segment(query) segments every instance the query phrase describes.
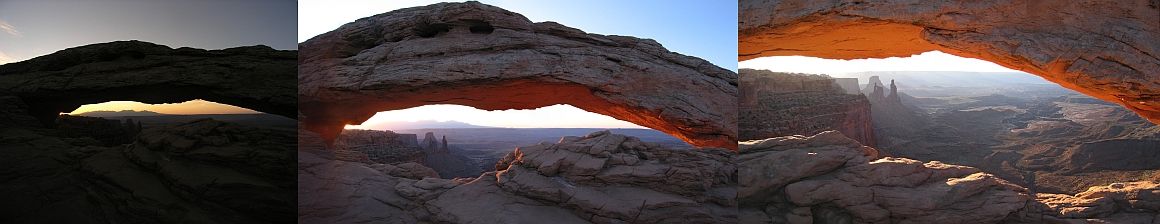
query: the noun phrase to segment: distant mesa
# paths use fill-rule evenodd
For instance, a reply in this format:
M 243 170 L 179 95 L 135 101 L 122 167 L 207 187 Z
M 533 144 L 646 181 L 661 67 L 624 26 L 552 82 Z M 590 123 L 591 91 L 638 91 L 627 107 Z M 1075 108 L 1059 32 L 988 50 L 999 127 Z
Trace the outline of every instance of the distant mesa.
M 132 110 L 110 111 L 102 110 L 100 111 L 92 111 L 76 114 L 73 116 L 98 117 L 123 117 L 146 116 L 160 116 L 169 115 L 146 110 L 140 111 Z

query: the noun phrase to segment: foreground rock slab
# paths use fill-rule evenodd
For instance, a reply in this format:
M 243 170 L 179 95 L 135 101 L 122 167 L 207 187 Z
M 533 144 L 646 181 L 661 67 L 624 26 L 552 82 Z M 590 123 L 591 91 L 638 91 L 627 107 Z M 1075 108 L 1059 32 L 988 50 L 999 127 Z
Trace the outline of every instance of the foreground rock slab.
M 863 146 L 833 130 L 812 136 L 788 136 L 740 143 L 740 154 L 737 161 L 739 184 L 738 195 L 741 223 L 1085 223 L 1153 223 L 1160 214 L 1156 204 L 1160 183 L 1152 182 L 1119 183 L 1108 186 L 1094 187 L 1078 195 L 1035 194 L 1022 187 L 972 167 L 945 164 L 937 161 L 924 162 L 903 158 L 879 157 L 877 149 Z
M 521 147 L 509 154 L 498 164 L 499 171 L 485 173 L 477 178 L 448 179 L 404 177 L 374 169 L 374 165 L 336 160 L 331 150 L 301 149 L 299 153 L 299 219 L 300 223 L 409 223 L 424 222 L 449 223 L 737 223 L 735 167 L 731 164 L 733 152 L 723 149 L 683 150 L 668 149 L 627 136 L 602 131 L 581 137 L 564 137 L 557 143 Z M 394 166 L 401 170 L 408 166 Z

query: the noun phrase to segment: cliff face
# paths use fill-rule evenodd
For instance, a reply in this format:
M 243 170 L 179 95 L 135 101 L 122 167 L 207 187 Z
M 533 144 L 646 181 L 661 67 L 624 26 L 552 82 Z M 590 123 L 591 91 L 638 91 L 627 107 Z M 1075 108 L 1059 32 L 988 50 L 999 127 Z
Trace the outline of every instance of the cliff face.
M 130 119 L 123 122 L 118 120 L 109 120 L 104 118 L 60 115 L 56 124 L 56 129 L 65 137 L 89 137 L 102 142 L 104 146 L 113 146 L 131 143 L 142 129 L 141 124 Z
M 400 134 L 388 131 L 368 130 L 345 130 L 334 143 L 333 149 L 338 150 L 349 150 L 364 153 L 368 160 L 376 163 L 391 164 L 410 162 L 422 162 L 425 154 L 416 142 L 416 136 L 413 134 Z
M 742 105 L 739 112 L 745 122 L 741 122 L 738 128 L 742 140 L 760 139 L 794 135 L 811 135 L 830 130 L 836 130 L 867 145 L 876 145 L 875 134 L 872 125 L 871 105 L 865 96 L 858 94 L 846 94 L 851 90 L 843 87 L 833 79 L 825 76 L 777 73 L 764 71 L 741 69 Z

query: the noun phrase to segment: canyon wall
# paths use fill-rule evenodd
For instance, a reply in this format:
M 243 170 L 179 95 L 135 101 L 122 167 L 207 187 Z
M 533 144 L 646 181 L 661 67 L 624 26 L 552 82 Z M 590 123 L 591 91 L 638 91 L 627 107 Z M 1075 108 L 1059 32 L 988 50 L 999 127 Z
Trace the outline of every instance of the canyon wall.
M 364 153 L 368 160 L 376 163 L 391 164 L 410 162 L 422 162 L 425 156 L 425 154 L 416 142 L 416 135 L 412 134 L 400 134 L 388 131 L 348 129 L 344 131 L 335 142 L 333 146 L 333 150 L 349 150 Z
M 700 150 L 671 149 L 632 137 L 601 131 L 582 136 L 563 137 L 557 142 L 521 147 L 505 156 L 498 165 L 499 169 L 471 178 L 443 179 L 409 175 L 401 170 L 423 170 L 423 167 L 386 167 L 334 160 L 333 150 L 323 150 L 320 137 L 302 138 L 316 143 L 299 145 L 316 147 L 298 149 L 299 187 L 298 219 L 300 223 L 355 223 L 374 222 L 397 223 L 731 223 L 737 223 L 736 182 L 732 151 L 719 148 L 707 148 Z
M 750 140 L 795 135 L 811 135 L 830 130 L 837 130 L 867 145 L 874 146 L 876 142 L 872 125 L 871 105 L 865 96 L 858 94 L 847 94 L 851 89 L 843 88 L 833 79 L 826 76 L 799 74 L 778 73 L 760 70 L 741 69 L 741 105 L 739 113 L 743 121 L 739 125 L 738 130 L 742 140 Z
M 746 60 L 759 57 L 796 55 L 840 59 L 903 57 L 935 50 L 959 56 L 986 60 L 1003 66 L 1037 75 L 1062 86 L 1125 107 L 1156 123 L 1160 122 L 1160 57 L 1160 2 L 1153 0 L 1011 1 L 898 1 L 894 0 L 834 1 L 786 0 L 782 1 L 742 0 L 739 4 L 739 60 Z

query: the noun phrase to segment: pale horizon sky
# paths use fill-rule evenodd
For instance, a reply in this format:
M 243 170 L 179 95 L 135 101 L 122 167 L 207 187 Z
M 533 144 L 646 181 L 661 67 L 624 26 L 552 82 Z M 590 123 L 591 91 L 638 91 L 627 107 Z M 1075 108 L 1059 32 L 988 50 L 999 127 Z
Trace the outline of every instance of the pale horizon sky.
M 779 72 L 786 72 L 816 74 L 825 74 L 834 77 L 845 77 L 844 75 L 849 73 L 873 71 L 954 71 L 977 72 L 1024 72 L 1007 68 L 994 63 L 978 59 L 961 57 L 944 53 L 939 51 L 931 51 L 908 57 L 895 57 L 875 59 L 865 59 L 843 60 L 801 56 L 781 56 L 757 58 L 739 62 L 739 68 L 768 70 Z
M 125 110 L 150 111 L 165 114 L 255 114 L 260 112 L 240 107 L 203 100 L 198 99 L 179 103 L 163 104 L 148 104 L 132 101 L 113 101 L 95 104 L 90 104 L 84 105 L 71 112 L 66 112 L 69 114 L 76 114 L 94 111 L 120 111 Z
M 210 0 L 193 1 L 175 0 L 138 1 L 132 0 L 64 0 L 42 1 L 14 1 L 0 0 L 0 64 L 22 61 L 68 48 L 98 43 L 129 40 L 137 40 L 166 45 L 173 48 L 188 47 L 207 49 L 220 49 L 243 46 L 266 45 L 276 49 L 297 49 L 297 42 L 290 37 L 296 32 L 296 2 L 292 0 L 254 0 L 250 1 Z
M 624 35 L 655 40 L 671 51 L 704 59 L 720 67 L 737 71 L 736 21 L 737 9 L 736 4 L 722 4 L 717 1 L 617 1 L 613 0 L 565 1 L 486 0 L 480 2 L 521 14 L 534 22 L 552 21 L 590 33 L 609 35 Z M 432 120 L 454 120 L 479 125 L 505 127 L 644 128 L 638 125 L 589 112 L 567 105 L 552 106 L 531 110 L 485 111 L 465 106 L 445 105 L 428 106 L 379 113 L 366 122 L 372 122 Z M 302 42 L 358 19 L 404 8 L 434 4 L 442 1 L 396 1 L 354 0 L 341 2 L 314 0 L 305 0 L 298 3 L 298 41 Z
M 379 112 L 365 122 L 359 125 L 347 125 L 346 129 L 369 129 L 377 124 L 381 124 L 400 121 L 409 122 L 429 120 L 442 121 L 459 121 L 475 125 L 508 128 L 647 128 L 626 121 L 622 121 L 608 116 L 590 112 L 568 105 L 561 104 L 539 108 L 534 110 L 510 110 L 486 111 L 467 106 L 441 104 L 437 105 L 428 105 L 401 110 Z

